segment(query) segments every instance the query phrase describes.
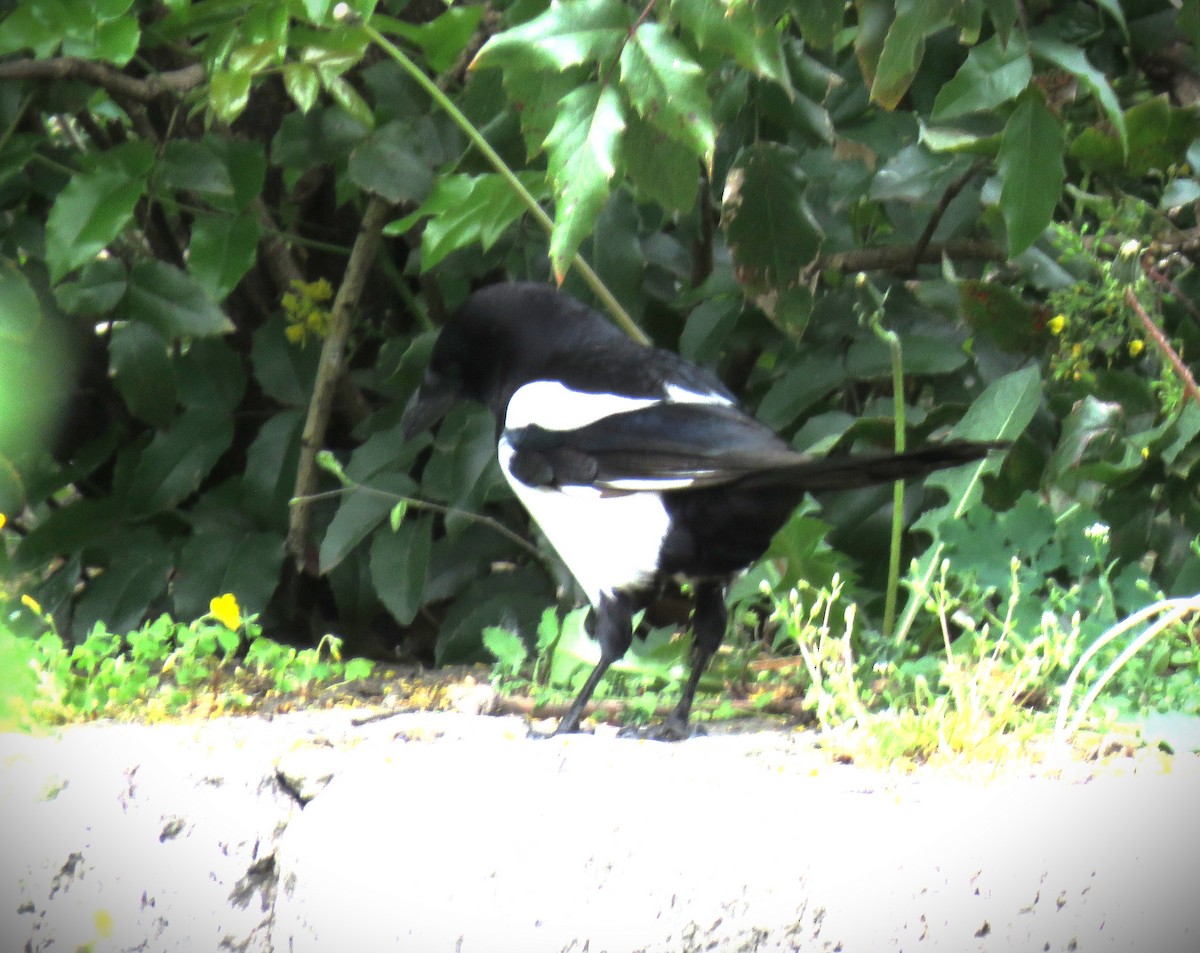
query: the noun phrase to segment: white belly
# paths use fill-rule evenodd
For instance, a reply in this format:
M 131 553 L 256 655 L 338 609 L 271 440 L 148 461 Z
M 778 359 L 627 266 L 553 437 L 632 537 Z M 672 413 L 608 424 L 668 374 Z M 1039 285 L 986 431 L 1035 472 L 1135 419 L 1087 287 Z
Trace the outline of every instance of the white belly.
M 557 489 L 530 487 L 511 476 L 509 465 L 514 450 L 503 438 L 498 448 L 500 466 L 512 490 L 533 518 L 594 605 L 598 605 L 601 593 L 624 587 L 644 585 L 650 582 L 656 570 L 660 548 L 668 529 L 669 519 L 659 494 L 650 491 L 602 496 L 599 491 L 588 487 Z

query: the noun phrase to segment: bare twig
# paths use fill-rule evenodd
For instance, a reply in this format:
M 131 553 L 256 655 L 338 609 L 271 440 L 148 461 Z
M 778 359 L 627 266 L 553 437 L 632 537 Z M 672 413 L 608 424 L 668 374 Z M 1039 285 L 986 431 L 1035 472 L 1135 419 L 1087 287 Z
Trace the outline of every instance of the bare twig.
M 132 77 L 103 63 L 72 57 L 61 57 L 47 60 L 16 60 L 0 63 L 0 81 L 27 79 L 49 82 L 79 79 L 92 83 L 115 95 L 145 103 L 149 103 L 162 94 L 180 96 L 199 86 L 206 79 L 203 65 L 195 64 L 170 72 L 151 74 L 143 78 Z
M 390 204 L 374 196 L 369 203 L 331 311 L 329 332 L 323 343 L 320 361 L 303 433 L 294 494 L 298 500 L 289 513 L 288 550 L 299 569 L 303 571 L 310 569 L 308 547 L 311 507 L 306 499 L 316 487 L 318 478 L 316 456 L 324 440 L 336 389 L 344 371 L 346 347 L 350 332 L 352 316 L 380 242 L 382 228 L 390 214 Z
M 970 181 L 986 164 L 987 160 L 980 158 L 964 173 L 957 179 L 948 185 L 924 230 L 912 248 L 908 271 L 915 270 L 932 239 L 935 232 L 950 204 Z
M 1161 330 L 1141 305 L 1132 289 L 1126 289 L 1126 301 L 1138 317 L 1150 338 L 1172 368 L 1183 384 L 1186 392 L 1193 401 L 1200 403 L 1200 391 L 1193 376 L 1178 354 L 1166 339 Z
M 890 270 L 909 268 L 914 262 L 913 246 L 898 246 L 858 249 L 822 256 L 809 270 L 821 271 L 831 269 L 847 272 Z M 983 260 L 1006 261 L 1008 256 L 1005 250 L 991 240 L 957 239 L 945 242 L 929 242 L 920 255 L 915 258 L 916 263 L 937 264 L 944 256 L 954 260 Z

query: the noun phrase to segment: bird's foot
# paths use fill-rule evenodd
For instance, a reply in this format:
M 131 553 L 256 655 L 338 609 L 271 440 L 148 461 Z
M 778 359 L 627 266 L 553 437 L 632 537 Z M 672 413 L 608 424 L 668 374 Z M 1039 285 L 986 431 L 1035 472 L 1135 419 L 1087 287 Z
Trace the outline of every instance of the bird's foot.
M 706 734 L 703 728 L 690 725 L 686 720 L 669 717 L 662 722 L 656 724 L 640 727 L 628 727 L 618 732 L 618 737 L 669 742 L 682 741 L 694 736 L 700 736 Z

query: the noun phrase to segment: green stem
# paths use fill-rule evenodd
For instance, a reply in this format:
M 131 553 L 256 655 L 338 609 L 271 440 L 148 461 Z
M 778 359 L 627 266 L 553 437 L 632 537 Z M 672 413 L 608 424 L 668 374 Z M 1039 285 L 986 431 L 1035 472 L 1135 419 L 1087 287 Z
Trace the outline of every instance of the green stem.
M 444 93 L 403 51 L 369 23 L 362 23 L 361 28 L 368 37 L 397 62 L 430 96 L 437 105 L 445 111 L 495 170 L 518 195 L 533 217 L 549 234 L 553 232 L 554 222 L 499 155 L 471 122 Z M 649 340 L 633 321 L 588 263 L 577 252 L 571 263 L 616 322 L 630 337 L 642 344 L 649 344 Z
M 890 638 L 895 624 L 897 599 L 899 584 L 900 554 L 904 498 L 904 481 L 896 480 L 893 486 L 893 508 L 883 629 L 884 638 Z M 892 363 L 894 423 L 894 445 L 896 453 L 903 453 L 906 447 L 902 349 L 898 336 L 880 324 L 881 311 L 876 308 L 870 319 L 871 328 L 888 346 Z

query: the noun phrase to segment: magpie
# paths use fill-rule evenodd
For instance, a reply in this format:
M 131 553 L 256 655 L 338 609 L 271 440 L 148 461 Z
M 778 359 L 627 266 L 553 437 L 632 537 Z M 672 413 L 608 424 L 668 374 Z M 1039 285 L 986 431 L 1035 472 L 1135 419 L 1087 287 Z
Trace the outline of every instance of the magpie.
M 724 638 L 727 622 L 725 591 L 733 577 L 761 557 L 806 493 L 854 488 L 916 476 L 977 460 L 1003 444 L 956 441 L 899 454 L 816 459 L 796 451 L 768 427 L 738 408 L 734 397 L 713 374 L 671 352 L 637 344 L 598 313 L 564 293 L 537 283 L 502 283 L 473 292 L 438 333 L 424 380 L 406 410 L 403 429 L 409 438 L 431 426 L 461 397 L 484 403 L 496 418 L 498 462 L 507 482 L 579 584 L 592 606 L 591 633 L 599 644 L 601 656 L 554 733 L 577 732 L 588 701 L 605 673 L 633 644 L 633 617 L 673 581 L 692 581 L 694 597 L 692 664 L 677 707 L 650 736 L 674 740 L 688 736 L 688 721 L 698 680 Z

